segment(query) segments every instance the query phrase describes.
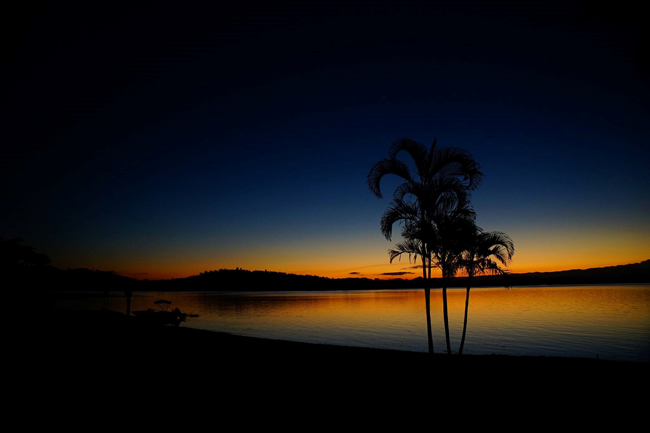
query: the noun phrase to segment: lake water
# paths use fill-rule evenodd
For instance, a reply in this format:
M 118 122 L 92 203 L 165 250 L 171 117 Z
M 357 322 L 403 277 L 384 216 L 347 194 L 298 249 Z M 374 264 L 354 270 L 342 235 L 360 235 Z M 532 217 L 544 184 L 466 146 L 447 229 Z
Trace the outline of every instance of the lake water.
M 641 362 L 650 362 L 650 285 L 604 285 L 600 286 L 570 286 L 503 288 L 476 288 L 471 290 L 468 324 L 464 354 L 491 354 L 582 357 Z M 424 352 L 428 351 L 424 295 L 423 290 L 368 291 L 231 293 L 211 292 L 135 293 L 132 299 L 132 311 L 154 307 L 154 300 L 165 299 L 184 312 L 198 314 L 197 318 L 189 318 L 181 326 L 248 336 L 296 341 Z M 449 289 L 448 294 L 452 351 L 458 351 L 462 331 L 465 296 L 465 289 Z M 431 305 L 435 353 L 446 352 L 441 291 L 432 290 Z M 69 308 L 102 308 L 102 299 L 89 297 L 85 299 L 59 301 L 58 306 Z M 125 297 L 109 297 L 108 309 L 126 312 Z

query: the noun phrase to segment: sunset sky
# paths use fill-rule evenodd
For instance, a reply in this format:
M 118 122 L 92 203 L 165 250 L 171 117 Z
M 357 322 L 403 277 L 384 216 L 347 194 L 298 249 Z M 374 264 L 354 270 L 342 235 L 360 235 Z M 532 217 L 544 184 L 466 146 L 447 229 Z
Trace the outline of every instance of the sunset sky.
M 385 199 L 373 197 L 365 181 L 372 164 L 387 156 L 390 143 L 401 137 L 469 150 L 482 167 L 486 180 L 472 195 L 478 223 L 483 229 L 504 231 L 513 239 L 516 250 L 511 272 L 548 271 L 634 263 L 650 259 L 650 132 L 648 38 L 643 15 L 623 2 L 613 11 L 600 2 L 523 2 L 313 2 L 240 2 L 226 10 L 215 2 L 135 1 L 119 6 L 114 2 L 40 2 L 4 17 L 15 26 L 3 38 L 0 138 L 2 190 L 0 238 L 22 237 L 25 243 L 50 256 L 55 267 L 109 270 L 132 277 L 153 279 L 190 276 L 208 270 L 236 267 L 332 277 L 364 276 L 371 278 L 404 271 L 406 279 L 420 275 L 405 258 L 389 266 L 387 251 L 394 243 L 383 238 L 378 225 L 397 181 L 391 178 L 382 183 Z

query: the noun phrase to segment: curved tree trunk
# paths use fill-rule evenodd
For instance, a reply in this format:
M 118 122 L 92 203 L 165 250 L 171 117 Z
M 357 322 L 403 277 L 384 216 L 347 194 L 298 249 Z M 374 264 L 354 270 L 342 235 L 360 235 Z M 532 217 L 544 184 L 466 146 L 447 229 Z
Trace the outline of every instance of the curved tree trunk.
M 442 282 L 443 304 L 443 311 L 444 321 L 446 340 L 447 351 L 448 355 L 451 355 L 451 349 L 449 327 L 448 311 L 447 298 L 447 289 L 446 284 L 447 286 L 446 273 L 443 268 L 442 275 Z
M 425 298 L 426 310 L 428 338 L 428 346 L 429 354 L 434 354 L 433 342 L 432 333 L 431 319 L 430 308 L 430 288 L 425 286 Z
M 466 294 L 465 310 L 464 321 L 463 329 L 460 346 L 458 355 L 462 355 L 463 350 L 466 332 L 468 315 L 468 309 L 470 293 L 470 287 L 468 283 Z
M 423 257 L 423 275 L 425 283 L 425 301 L 426 311 L 427 325 L 428 345 L 429 355 L 434 353 L 432 333 L 431 319 L 430 306 L 430 279 L 427 278 L 426 267 L 426 263 Z

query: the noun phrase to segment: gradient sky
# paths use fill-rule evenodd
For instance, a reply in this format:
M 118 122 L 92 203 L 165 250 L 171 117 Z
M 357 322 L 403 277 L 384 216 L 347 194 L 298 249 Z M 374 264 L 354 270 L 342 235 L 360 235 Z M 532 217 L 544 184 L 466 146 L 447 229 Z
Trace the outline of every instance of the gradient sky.
M 227 9 L 208 2 L 60 2 L 33 3 L 4 18 L 15 26 L 3 38 L 0 135 L 2 178 L 1 238 L 18 237 L 51 257 L 53 265 L 62 268 L 88 267 L 148 279 L 190 276 L 206 270 L 235 267 L 334 277 L 357 275 L 374 278 L 388 272 L 413 272 L 406 258 L 389 266 L 387 251 L 393 244 L 382 236 L 378 225 L 397 180 L 383 182 L 384 200 L 370 194 L 365 179 L 373 164 L 386 156 L 391 142 L 402 137 L 468 149 L 483 168 L 485 182 L 472 194 L 479 226 L 508 233 L 516 244 L 512 272 L 547 271 L 635 263 L 650 258 L 649 105 L 647 31 L 640 10 L 609 9 L 604 2 L 501 2 L 267 2 L 265 7 L 244 1 Z

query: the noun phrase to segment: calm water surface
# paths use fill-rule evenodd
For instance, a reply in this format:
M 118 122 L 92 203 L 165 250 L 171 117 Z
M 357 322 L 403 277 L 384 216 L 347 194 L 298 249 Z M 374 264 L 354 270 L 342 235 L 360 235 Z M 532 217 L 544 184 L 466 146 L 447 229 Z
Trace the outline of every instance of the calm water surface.
M 606 286 L 582 286 L 502 288 L 477 288 L 471 290 L 468 326 L 464 354 L 488 354 L 570 356 L 643 362 L 650 362 L 650 285 L 610 285 Z M 392 290 L 383 291 L 235 293 L 211 292 L 137 293 L 132 300 L 132 311 L 154 307 L 154 300 L 166 299 L 184 312 L 199 314 L 199 318 L 189 318 L 182 326 L 249 336 L 306 342 L 427 352 L 425 307 L 423 290 Z M 465 289 L 450 289 L 448 293 L 452 351 L 458 351 L 462 331 L 465 296 Z M 442 313 L 442 295 L 440 291 L 432 291 L 432 315 L 435 352 L 446 351 Z M 102 308 L 102 299 L 62 300 L 60 306 L 71 308 Z M 125 312 L 124 297 L 116 296 L 109 299 L 109 309 Z

